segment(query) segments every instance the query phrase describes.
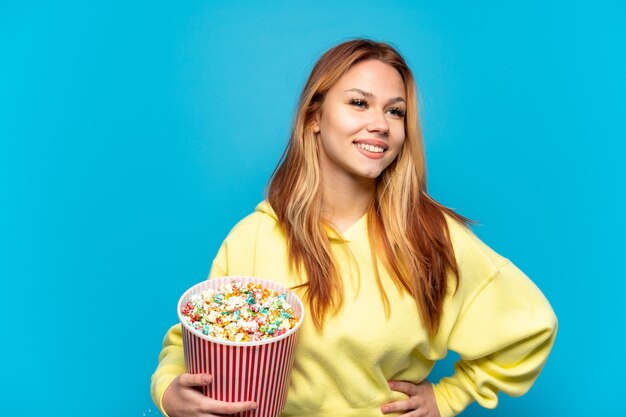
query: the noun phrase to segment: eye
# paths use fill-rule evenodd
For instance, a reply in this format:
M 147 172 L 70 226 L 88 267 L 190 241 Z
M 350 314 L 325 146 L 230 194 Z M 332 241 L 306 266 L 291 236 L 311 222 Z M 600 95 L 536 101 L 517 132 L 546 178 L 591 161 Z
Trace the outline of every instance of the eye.
M 399 107 L 394 107 L 388 110 L 388 111 L 391 115 L 399 118 L 403 118 L 405 116 L 406 112 L 405 110 Z
M 362 99 L 355 98 L 350 100 L 350 104 L 359 108 L 366 109 L 368 108 L 368 104 L 366 100 Z

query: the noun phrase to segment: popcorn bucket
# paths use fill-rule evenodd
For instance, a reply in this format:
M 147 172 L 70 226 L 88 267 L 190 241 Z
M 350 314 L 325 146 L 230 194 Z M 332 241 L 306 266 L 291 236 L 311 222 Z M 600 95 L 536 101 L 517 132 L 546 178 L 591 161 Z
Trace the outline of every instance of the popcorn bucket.
M 235 414 L 241 417 L 277 417 L 285 405 L 291 369 L 300 326 L 304 317 L 304 307 L 298 296 L 282 285 L 261 278 L 240 276 L 216 278 L 199 283 L 187 290 L 180 298 L 177 310 L 182 329 L 185 363 L 187 372 L 192 374 L 207 373 L 213 375 L 213 383 L 202 388 L 204 394 L 214 399 L 231 402 L 246 401 L 256 401 L 258 406 L 256 410 Z M 282 294 L 286 294 L 286 302 L 290 304 L 299 319 L 295 326 L 282 335 L 259 341 L 236 342 L 208 336 L 193 328 L 183 320 L 182 308 L 193 296 L 209 289 L 217 290 L 220 285 L 231 283 L 234 278 L 239 278 L 244 286 L 251 282 Z

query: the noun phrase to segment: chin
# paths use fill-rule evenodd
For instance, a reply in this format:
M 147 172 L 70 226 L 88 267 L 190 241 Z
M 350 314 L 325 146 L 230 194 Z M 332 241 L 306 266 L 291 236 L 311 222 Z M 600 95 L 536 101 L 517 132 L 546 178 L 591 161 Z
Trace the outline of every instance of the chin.
M 383 170 L 374 170 L 370 171 L 357 173 L 358 176 L 365 179 L 376 179 L 382 174 Z

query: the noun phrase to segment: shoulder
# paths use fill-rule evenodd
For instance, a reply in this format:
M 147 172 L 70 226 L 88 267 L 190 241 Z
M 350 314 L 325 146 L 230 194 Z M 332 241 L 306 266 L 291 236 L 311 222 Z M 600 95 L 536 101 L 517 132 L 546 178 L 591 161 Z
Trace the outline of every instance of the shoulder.
M 481 293 L 486 294 L 498 290 L 500 295 L 509 293 L 513 298 L 524 297 L 535 300 L 545 299 L 539 290 L 529 277 L 508 259 L 495 251 L 477 237 L 469 228 L 453 219 L 448 217 L 449 231 L 459 271 L 460 279 L 458 298 L 472 300 Z
M 245 217 L 236 224 L 231 230 L 225 240 L 223 246 L 241 252 L 246 252 L 254 250 L 258 250 L 260 246 L 269 246 L 274 247 L 283 243 L 286 239 L 285 234 L 275 214 L 267 202 L 264 201 L 257 205 L 255 211 Z
M 447 317 L 443 322 L 443 328 L 452 329 L 460 318 L 475 323 L 483 322 L 490 325 L 501 318 L 505 327 L 511 324 L 504 319 L 514 314 L 524 318 L 524 322 L 546 329 L 556 328 L 556 317 L 549 303 L 540 290 L 526 274 L 515 266 L 510 260 L 499 254 L 484 243 L 466 226 L 449 217 L 447 218 L 450 235 L 459 271 L 459 284 L 457 290 L 451 293 L 446 307 Z M 471 330 L 467 337 L 471 338 Z
M 224 275 L 283 276 L 276 270 L 287 264 L 287 242 L 283 230 L 270 207 L 266 202 L 259 204 L 254 212 L 245 217 L 234 226 L 224 241 L 213 263 L 211 276 Z
M 243 240 L 248 241 L 260 234 L 265 234 L 281 230 L 280 225 L 273 211 L 267 202 L 263 201 L 257 205 L 255 211 L 251 213 L 238 222 L 231 230 L 226 238 L 226 242 L 234 242 Z
M 478 274 L 485 277 L 495 273 L 511 261 L 499 254 L 478 238 L 468 226 L 445 214 L 451 242 L 453 247 L 457 264 L 462 275 L 466 275 L 469 273 Z
M 455 299 L 463 304 L 471 300 L 497 277 L 501 277 L 507 281 L 516 280 L 529 281 L 527 277 L 512 264 L 510 260 L 495 251 L 474 234 L 469 227 L 446 215 L 451 241 L 459 274 L 458 286 L 452 286 Z M 450 286 L 457 280 L 450 280 Z

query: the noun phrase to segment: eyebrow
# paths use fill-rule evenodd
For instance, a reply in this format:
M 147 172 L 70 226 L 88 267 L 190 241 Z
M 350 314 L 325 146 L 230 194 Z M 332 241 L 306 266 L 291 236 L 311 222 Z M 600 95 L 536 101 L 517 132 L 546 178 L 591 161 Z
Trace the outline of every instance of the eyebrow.
M 373 98 L 374 94 L 370 92 L 367 92 L 357 88 L 354 88 L 346 90 L 343 92 L 355 92 L 359 93 L 364 96 L 369 98 Z M 406 102 L 404 98 L 403 98 L 399 96 L 393 98 L 388 101 L 389 104 L 391 104 L 399 102 Z

